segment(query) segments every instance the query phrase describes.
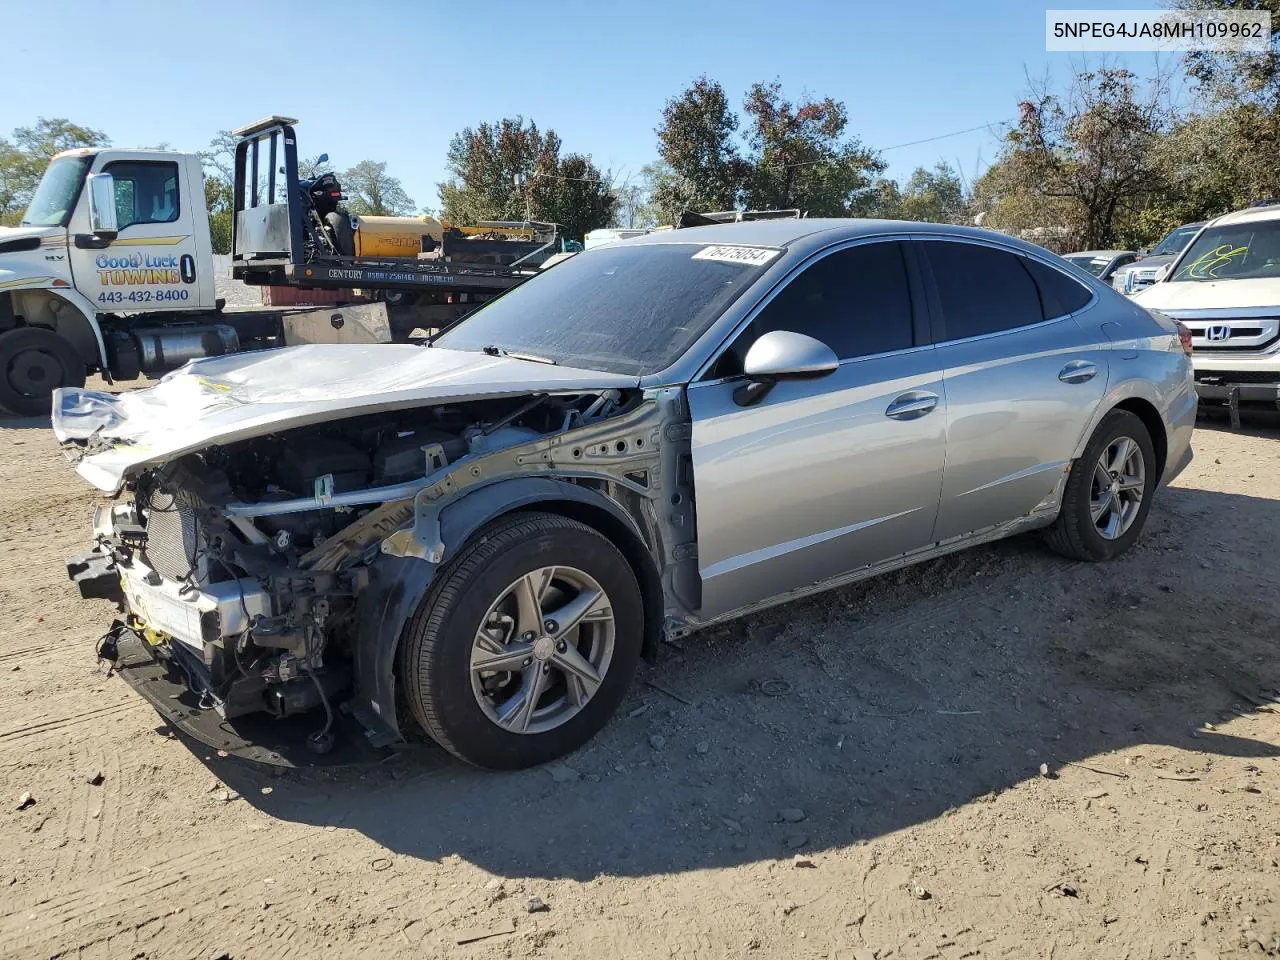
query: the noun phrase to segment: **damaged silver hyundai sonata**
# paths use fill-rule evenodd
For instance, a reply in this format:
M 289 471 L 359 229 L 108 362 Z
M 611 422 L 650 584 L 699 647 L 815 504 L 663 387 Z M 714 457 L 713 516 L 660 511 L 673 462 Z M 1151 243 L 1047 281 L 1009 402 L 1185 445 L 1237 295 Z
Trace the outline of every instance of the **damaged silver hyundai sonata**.
M 1140 532 L 1155 491 L 1187 465 L 1196 405 L 1186 332 L 1085 277 L 1041 249 L 981 230 L 877 221 L 787 220 L 692 228 L 602 247 L 572 258 L 481 308 L 427 345 L 308 346 L 195 361 L 148 389 L 117 396 L 70 388 L 55 396 L 54 427 L 88 481 L 118 498 L 94 515 L 94 551 L 67 564 L 84 596 L 114 599 L 122 612 L 99 651 L 171 720 L 223 748 L 244 747 L 242 718 L 305 716 L 313 749 L 326 750 L 342 717 L 370 743 L 389 744 L 422 731 L 460 758 L 491 769 L 532 766 L 575 749 L 606 724 L 641 658 L 666 639 L 767 606 L 1022 531 L 1046 527 L 1048 545 L 1079 560 L 1106 560 L 1128 549 Z

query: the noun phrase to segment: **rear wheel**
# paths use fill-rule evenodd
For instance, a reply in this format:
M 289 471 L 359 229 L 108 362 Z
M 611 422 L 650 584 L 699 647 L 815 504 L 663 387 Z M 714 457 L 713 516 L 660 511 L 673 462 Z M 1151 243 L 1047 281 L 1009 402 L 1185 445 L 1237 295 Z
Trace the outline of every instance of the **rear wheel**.
M 556 515 L 528 513 L 495 526 L 463 551 L 424 601 L 401 639 L 400 673 L 411 715 L 434 740 L 465 761 L 495 769 L 514 769 L 542 763 L 576 749 L 603 727 L 621 700 L 638 661 L 643 639 L 643 611 L 639 588 L 628 562 L 610 541 L 588 526 Z
M 1103 418 L 1083 454 L 1074 464 L 1068 479 L 1059 516 L 1047 532 L 1046 541 L 1057 552 L 1074 559 L 1093 561 L 1111 559 L 1129 548 L 1141 532 L 1158 480 L 1156 459 L 1150 434 L 1140 418 L 1125 410 L 1113 410 Z
M 68 342 L 49 329 L 37 327 L 23 327 L 0 333 L 0 407 L 24 418 L 51 414 L 51 398 L 53 390 L 59 387 L 82 387 L 85 382 L 85 365 Z
M 349 215 L 342 211 L 334 211 L 325 216 L 325 222 L 332 229 L 335 245 L 339 253 L 344 256 L 355 256 L 355 238 Z

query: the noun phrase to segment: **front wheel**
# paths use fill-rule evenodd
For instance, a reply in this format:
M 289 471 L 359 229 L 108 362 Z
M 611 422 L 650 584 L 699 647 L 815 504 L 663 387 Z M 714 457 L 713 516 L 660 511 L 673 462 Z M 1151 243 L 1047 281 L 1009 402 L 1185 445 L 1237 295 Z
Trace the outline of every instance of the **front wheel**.
M 53 331 L 39 327 L 22 327 L 0 333 L 0 408 L 22 417 L 50 416 L 52 391 L 60 387 L 82 387 L 85 382 L 86 366 L 69 343 Z
M 496 525 L 469 545 L 446 570 L 442 581 L 427 595 L 402 637 L 399 667 L 407 704 L 415 720 L 435 740 L 464 761 L 494 769 L 516 769 L 545 762 L 578 748 L 603 727 L 620 703 L 638 661 L 643 641 L 643 606 L 636 577 L 620 551 L 607 538 L 584 524 L 552 514 L 525 514 Z
M 1126 551 L 1138 537 L 1144 524 L 1158 482 L 1157 463 L 1150 434 L 1140 418 L 1126 410 L 1113 410 L 1103 418 L 1081 457 L 1074 463 L 1068 479 L 1059 516 L 1047 531 L 1046 540 L 1053 550 L 1074 559 L 1096 561 L 1111 559 Z

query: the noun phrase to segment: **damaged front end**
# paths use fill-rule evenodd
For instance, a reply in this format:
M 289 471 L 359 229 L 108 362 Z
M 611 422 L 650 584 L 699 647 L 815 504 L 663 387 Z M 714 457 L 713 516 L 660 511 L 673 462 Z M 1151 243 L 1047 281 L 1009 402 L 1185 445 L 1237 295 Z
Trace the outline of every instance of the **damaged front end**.
M 305 762 L 295 743 L 302 731 L 312 752 L 325 753 L 342 727 L 357 731 L 361 747 L 382 747 L 404 740 L 395 677 L 396 648 L 405 623 L 429 596 L 432 581 L 457 550 L 498 517 L 537 505 L 605 528 L 632 562 L 645 593 L 647 634 L 655 643 L 665 623 L 677 622 L 699 601 L 688 424 L 682 391 L 613 387 L 448 397 L 281 427 L 264 423 L 257 434 L 160 457 L 121 470 L 123 499 L 94 513 L 95 550 L 67 564 L 83 596 L 115 600 L 122 613 L 99 651 L 172 722 L 217 748 L 270 762 Z M 112 441 L 105 430 L 78 437 L 63 431 L 86 476 L 93 476 L 93 457 L 119 462 L 123 447 L 142 458 L 147 437 Z M 87 402 L 97 422 L 119 425 L 118 411 L 99 395 Z M 66 405 L 87 407 L 82 396 L 63 398 Z

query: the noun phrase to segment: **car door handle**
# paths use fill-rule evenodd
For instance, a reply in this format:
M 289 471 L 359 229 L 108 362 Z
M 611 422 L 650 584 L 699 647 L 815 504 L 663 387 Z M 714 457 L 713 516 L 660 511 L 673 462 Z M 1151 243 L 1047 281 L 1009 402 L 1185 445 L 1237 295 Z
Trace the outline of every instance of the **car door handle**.
M 910 420 L 922 417 L 931 412 L 937 406 L 939 399 L 937 395 L 922 391 L 912 391 L 896 397 L 884 412 L 887 417 L 900 420 Z
M 1058 379 L 1065 383 L 1084 383 L 1096 376 L 1098 371 L 1096 365 L 1088 361 L 1080 360 L 1073 360 L 1065 365 L 1058 375 Z

